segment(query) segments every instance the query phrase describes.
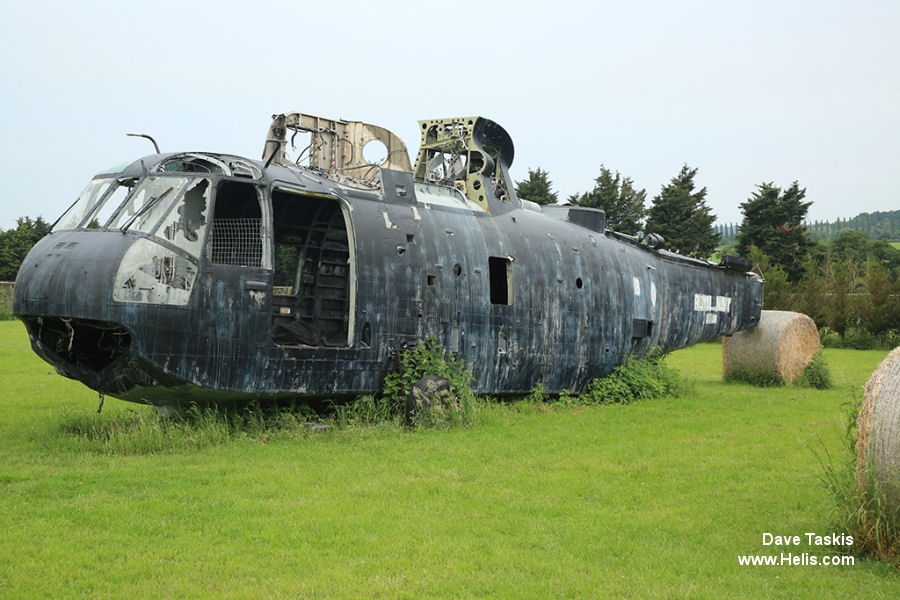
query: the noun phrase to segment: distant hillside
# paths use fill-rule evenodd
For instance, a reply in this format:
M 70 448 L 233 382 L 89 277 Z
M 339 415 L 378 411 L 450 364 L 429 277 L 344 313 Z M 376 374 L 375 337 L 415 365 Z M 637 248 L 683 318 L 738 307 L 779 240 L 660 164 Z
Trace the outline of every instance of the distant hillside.
M 883 212 L 863 213 L 848 219 L 839 219 L 834 222 L 824 222 L 820 221 L 806 222 L 807 231 L 811 239 L 822 242 L 834 239 L 844 230 L 853 230 L 863 233 L 876 240 L 900 241 L 900 210 Z M 740 226 L 739 222 L 721 225 L 716 225 L 716 229 L 722 236 L 722 243 L 727 244 L 734 241 Z

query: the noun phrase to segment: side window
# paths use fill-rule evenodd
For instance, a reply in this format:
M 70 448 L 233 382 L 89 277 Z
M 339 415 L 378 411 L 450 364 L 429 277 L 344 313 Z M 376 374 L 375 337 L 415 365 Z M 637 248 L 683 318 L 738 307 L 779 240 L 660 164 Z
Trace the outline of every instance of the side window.
M 262 215 L 257 187 L 243 182 L 226 180 L 220 182 L 216 192 L 212 221 L 205 249 L 205 257 L 212 262 L 235 266 L 243 266 L 259 268 L 263 266 L 263 246 Z
M 512 261 L 508 258 L 491 256 L 489 260 L 490 294 L 490 300 L 492 304 L 505 305 L 510 305 L 512 301 L 511 268 Z
M 208 179 L 203 178 L 189 182 L 183 194 L 179 199 L 174 209 L 169 212 L 158 231 L 159 235 L 183 248 L 195 256 L 199 256 L 202 246 L 205 231 L 210 183 Z

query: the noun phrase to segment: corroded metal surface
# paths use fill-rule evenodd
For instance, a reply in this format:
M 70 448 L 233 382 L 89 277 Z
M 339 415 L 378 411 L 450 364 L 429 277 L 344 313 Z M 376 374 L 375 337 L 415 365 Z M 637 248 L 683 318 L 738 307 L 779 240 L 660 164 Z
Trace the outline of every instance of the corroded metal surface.
M 378 391 L 402 349 L 431 335 L 472 369 L 477 392 L 504 394 L 526 393 L 540 381 L 548 392 L 579 391 L 592 379 L 607 375 L 630 355 L 642 356 L 655 347 L 668 351 L 754 326 L 760 318 L 761 279 L 739 267 L 717 265 L 676 255 L 605 229 L 602 212 L 574 207 L 543 209 L 516 197 L 508 171 L 513 153 L 511 139 L 499 125 L 480 117 L 423 121 L 420 154 L 413 168 L 400 141 L 385 129 L 294 114 L 275 116 L 262 161 L 209 153 L 159 154 L 142 158 L 119 172 L 100 174 L 24 261 L 15 286 L 14 313 L 26 323 L 34 350 L 64 374 L 112 397 L 164 406 L 268 397 L 347 396 Z M 311 136 L 309 164 L 299 166 L 283 150 L 297 131 Z M 390 157 L 379 164 L 361 163 L 362 147 L 373 139 L 384 141 Z

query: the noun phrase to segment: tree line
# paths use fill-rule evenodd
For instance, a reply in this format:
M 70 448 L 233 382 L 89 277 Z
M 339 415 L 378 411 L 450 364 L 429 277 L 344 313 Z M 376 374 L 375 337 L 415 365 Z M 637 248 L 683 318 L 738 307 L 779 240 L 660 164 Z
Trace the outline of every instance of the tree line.
M 865 214 L 834 224 L 809 226 L 806 217 L 812 202 L 806 200 L 806 190 L 796 181 L 784 189 L 771 182 L 761 182 L 740 206 L 743 217 L 740 225 L 714 226 L 715 219 L 705 201 L 707 188 L 698 188 L 694 182 L 698 169 L 685 166 L 652 199 L 648 209 L 646 190 L 635 187 L 633 180 L 603 166 L 591 190 L 568 197 L 569 204 L 606 210 L 608 227 L 630 235 L 661 234 L 667 249 L 706 260 L 716 254 L 731 254 L 751 259 L 754 269 L 764 277 L 764 308 L 774 310 L 795 310 L 813 317 L 828 342 L 860 347 L 879 342 L 893 346 L 900 344 L 900 251 L 886 240 L 900 238 L 900 212 Z M 544 205 L 559 202 L 546 170 L 528 169 L 528 179 L 516 184 L 518 196 Z
M 29 217 L 22 217 L 17 220 L 17 227 L 6 231 L 0 230 L 0 281 L 14 281 L 20 265 L 28 252 L 34 244 L 49 232 L 51 225 L 39 217 L 33 220 Z
M 873 213 L 863 213 L 851 218 L 839 218 L 833 222 L 817 220 L 804 222 L 808 236 L 815 241 L 826 242 L 834 239 L 843 231 L 854 231 L 866 234 L 871 238 L 877 240 L 900 241 L 900 210 L 893 211 L 877 211 Z M 722 237 L 723 243 L 727 244 L 735 241 L 741 224 L 732 222 L 724 224 L 717 224 L 716 229 Z
M 679 173 L 653 197 L 650 206 L 646 207 L 647 193 L 645 189 L 637 189 L 632 179 L 601 165 L 600 172 L 592 189 L 568 198 L 568 204 L 605 210 L 608 228 L 633 236 L 652 234 L 660 235 L 665 239 L 666 248 L 692 257 L 705 258 L 714 253 L 721 241 L 721 235 L 713 226 L 716 219 L 706 201 L 707 187 L 697 188 L 694 180 L 699 169 L 684 165 Z M 516 196 L 544 205 L 558 203 L 558 194 L 552 191 L 552 184 L 545 170 L 539 168 L 528 170 L 529 179 L 516 183 Z

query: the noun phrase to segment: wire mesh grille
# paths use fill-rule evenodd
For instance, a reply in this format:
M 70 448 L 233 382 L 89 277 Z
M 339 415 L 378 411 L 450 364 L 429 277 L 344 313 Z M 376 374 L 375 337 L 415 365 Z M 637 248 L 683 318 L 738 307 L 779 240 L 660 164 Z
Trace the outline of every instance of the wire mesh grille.
M 208 258 L 213 262 L 227 265 L 261 267 L 262 258 L 261 219 L 254 219 L 213 219 L 208 246 Z

